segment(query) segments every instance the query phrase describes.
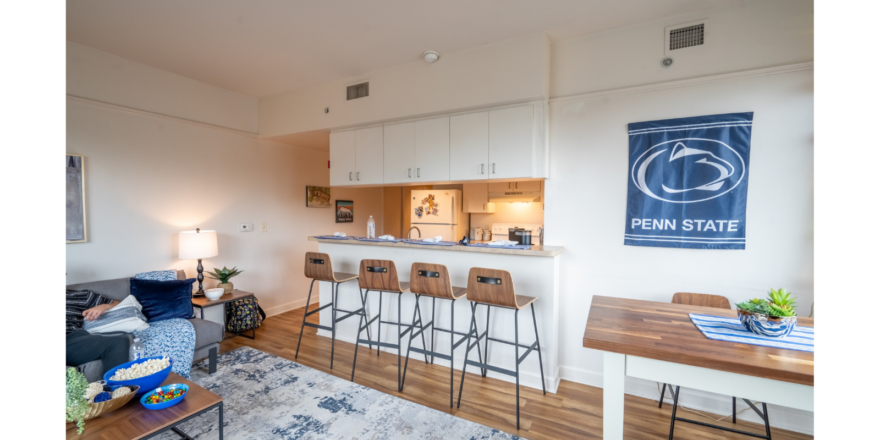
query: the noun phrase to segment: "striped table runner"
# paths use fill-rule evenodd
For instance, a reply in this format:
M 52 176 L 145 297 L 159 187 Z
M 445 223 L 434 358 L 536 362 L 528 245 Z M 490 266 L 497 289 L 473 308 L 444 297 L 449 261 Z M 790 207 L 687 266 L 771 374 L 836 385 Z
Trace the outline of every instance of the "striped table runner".
M 730 318 L 698 314 L 688 314 L 692 321 L 701 332 L 709 339 L 726 341 L 747 344 L 780 348 L 814 353 L 814 329 L 809 327 L 796 326 L 790 335 L 784 338 L 775 338 L 759 335 L 747 330 L 737 318 Z

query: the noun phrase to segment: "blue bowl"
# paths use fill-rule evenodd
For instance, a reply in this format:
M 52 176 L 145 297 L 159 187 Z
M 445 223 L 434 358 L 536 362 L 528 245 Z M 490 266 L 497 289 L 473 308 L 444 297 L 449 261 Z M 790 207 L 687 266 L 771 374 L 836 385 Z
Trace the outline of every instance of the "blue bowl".
M 152 390 L 141 397 L 140 402 L 143 406 L 149 410 L 158 410 L 167 408 L 175 405 L 181 402 L 188 394 L 188 385 L 184 384 L 170 384 Z M 153 404 L 147 403 L 147 399 L 156 392 L 173 390 L 176 389 L 184 389 L 184 394 L 172 400 L 160 403 Z
M 776 338 L 784 338 L 790 335 L 797 325 L 797 316 L 787 317 L 773 317 L 768 315 L 750 312 L 738 309 L 738 317 L 745 328 L 753 333 L 764 336 Z
M 171 371 L 173 364 L 173 359 L 169 358 L 169 366 L 162 370 L 151 375 L 129 380 L 120 381 L 110 380 L 117 370 L 123 368 L 127 368 L 135 364 L 141 363 L 151 359 L 160 359 L 164 356 L 155 356 L 131 361 L 113 368 L 104 374 L 103 378 L 108 386 L 114 387 L 117 386 L 136 386 L 140 387 L 136 395 L 140 395 L 157 387 L 166 380 Z

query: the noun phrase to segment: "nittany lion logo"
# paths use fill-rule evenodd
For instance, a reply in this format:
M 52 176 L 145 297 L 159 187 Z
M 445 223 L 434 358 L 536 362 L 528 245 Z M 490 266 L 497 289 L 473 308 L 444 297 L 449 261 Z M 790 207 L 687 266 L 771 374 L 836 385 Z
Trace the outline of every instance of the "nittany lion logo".
M 694 203 L 712 199 L 728 193 L 741 183 L 745 174 L 745 164 L 741 155 L 728 145 L 720 141 L 710 139 L 684 138 L 664 142 L 653 146 L 643 153 L 635 162 L 631 171 L 632 180 L 640 190 L 652 198 L 673 203 Z

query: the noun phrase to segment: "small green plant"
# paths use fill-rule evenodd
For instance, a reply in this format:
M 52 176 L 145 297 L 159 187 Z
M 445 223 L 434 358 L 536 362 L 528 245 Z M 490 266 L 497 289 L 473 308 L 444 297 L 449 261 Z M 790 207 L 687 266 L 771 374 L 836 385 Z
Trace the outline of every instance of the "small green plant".
M 66 420 L 70 422 L 76 422 L 79 435 L 84 431 L 84 416 L 88 409 L 88 400 L 84 397 L 88 387 L 88 383 L 84 375 L 74 368 L 68 368 L 66 374 Z
M 795 301 L 790 292 L 780 288 L 779 290 L 773 289 L 768 293 L 768 299 L 763 299 L 757 298 L 736 304 L 738 309 L 753 313 L 764 314 L 776 317 L 790 317 L 796 315 L 795 308 Z
M 235 267 L 228 269 L 224 266 L 222 270 L 220 269 L 214 268 L 214 273 L 208 272 L 207 273 L 208 276 L 214 279 L 219 280 L 221 284 L 225 284 L 229 282 L 229 278 L 230 279 L 238 275 L 243 272 L 243 270 L 239 270 Z

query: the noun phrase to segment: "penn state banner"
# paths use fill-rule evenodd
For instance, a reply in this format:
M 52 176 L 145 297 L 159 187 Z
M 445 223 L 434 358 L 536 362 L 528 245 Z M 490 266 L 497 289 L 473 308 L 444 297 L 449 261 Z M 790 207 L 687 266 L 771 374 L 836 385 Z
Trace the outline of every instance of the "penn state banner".
M 629 124 L 630 151 L 626 223 L 624 244 L 634 246 L 710 249 L 746 249 L 746 209 L 751 132 L 753 113 L 747 112 L 633 123 Z

